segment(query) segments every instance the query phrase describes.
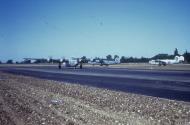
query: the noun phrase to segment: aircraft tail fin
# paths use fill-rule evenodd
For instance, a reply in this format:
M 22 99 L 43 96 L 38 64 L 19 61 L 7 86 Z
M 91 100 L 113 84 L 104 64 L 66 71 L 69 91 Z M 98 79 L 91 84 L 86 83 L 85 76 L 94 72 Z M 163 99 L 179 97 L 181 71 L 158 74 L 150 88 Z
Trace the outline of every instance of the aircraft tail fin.
M 179 60 L 179 56 L 175 56 L 175 58 L 174 58 L 177 63 Z
M 120 59 L 119 58 L 115 58 L 115 62 L 118 63 L 120 63 Z
M 182 56 L 175 56 L 176 63 L 177 62 L 183 62 L 184 61 L 184 57 Z

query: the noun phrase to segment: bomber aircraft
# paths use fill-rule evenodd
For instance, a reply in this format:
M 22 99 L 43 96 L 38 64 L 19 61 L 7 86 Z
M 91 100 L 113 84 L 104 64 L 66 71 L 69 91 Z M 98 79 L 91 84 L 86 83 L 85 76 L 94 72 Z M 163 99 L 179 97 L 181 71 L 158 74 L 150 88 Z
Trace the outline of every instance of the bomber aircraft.
M 107 66 L 111 65 L 118 64 L 120 63 L 120 59 L 118 58 L 116 58 L 111 60 L 105 59 L 96 59 L 87 63 L 94 65 L 98 65 L 103 66 L 103 65 Z
M 75 69 L 79 66 L 80 69 L 84 68 L 82 66 L 82 59 L 80 58 L 76 58 L 72 57 L 71 59 L 64 59 L 64 61 L 62 61 L 63 66 L 66 67 L 74 67 Z
M 150 60 L 149 63 L 152 64 L 156 64 L 160 66 L 162 65 L 165 66 L 169 64 L 175 64 L 182 63 L 184 61 L 184 57 L 182 56 L 175 56 L 175 58 L 173 59 L 164 59 Z

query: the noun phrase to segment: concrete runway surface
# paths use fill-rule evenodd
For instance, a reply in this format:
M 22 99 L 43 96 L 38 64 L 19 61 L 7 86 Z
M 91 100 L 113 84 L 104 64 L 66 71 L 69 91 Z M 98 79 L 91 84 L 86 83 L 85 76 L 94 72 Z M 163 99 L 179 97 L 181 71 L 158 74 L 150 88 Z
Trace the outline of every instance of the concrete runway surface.
M 186 71 L 180 70 L 181 71 L 169 70 L 151 70 L 135 69 L 119 68 L 97 67 L 85 67 L 82 69 L 64 68 L 60 70 L 55 66 L 47 67 L 40 66 L 38 67 L 0 67 L 0 71 L 16 74 L 24 75 L 29 76 L 46 79 L 74 83 L 108 89 L 119 91 L 128 92 L 145 95 L 170 99 L 185 101 L 190 101 L 190 71 Z

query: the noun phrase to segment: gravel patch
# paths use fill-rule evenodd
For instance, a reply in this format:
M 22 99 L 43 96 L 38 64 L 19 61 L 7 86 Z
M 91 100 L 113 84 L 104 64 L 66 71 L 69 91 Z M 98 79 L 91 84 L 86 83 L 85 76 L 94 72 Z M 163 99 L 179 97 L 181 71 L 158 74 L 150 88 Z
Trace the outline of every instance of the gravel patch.
M 0 124 L 36 125 L 40 124 L 57 125 L 85 125 L 83 124 L 92 125 L 104 125 L 102 124 L 109 125 L 190 125 L 190 102 L 177 101 L 141 95 L 114 91 L 92 87 L 77 85 L 79 84 L 73 84 L 49 80 L 45 80 L 36 78 L 10 74 L 0 73 L 0 83 Z

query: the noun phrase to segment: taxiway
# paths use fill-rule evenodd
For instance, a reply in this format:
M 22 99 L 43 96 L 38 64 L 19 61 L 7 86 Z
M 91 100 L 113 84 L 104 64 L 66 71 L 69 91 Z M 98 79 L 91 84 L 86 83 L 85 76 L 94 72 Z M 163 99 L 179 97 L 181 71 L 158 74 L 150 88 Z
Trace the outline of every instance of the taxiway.
M 46 67 L 41 66 L 39 67 L 0 67 L 0 71 L 16 74 L 35 77 L 40 78 L 59 81 L 62 81 L 70 83 L 74 83 L 108 89 L 119 91 L 128 92 L 145 95 L 170 99 L 186 101 L 190 101 L 190 71 L 186 71 L 180 70 L 181 71 L 169 70 L 154 70 L 132 69 L 123 68 L 93 67 L 86 67 L 83 69 L 64 68 L 60 70 L 55 67 L 50 67 L 46 66 Z

